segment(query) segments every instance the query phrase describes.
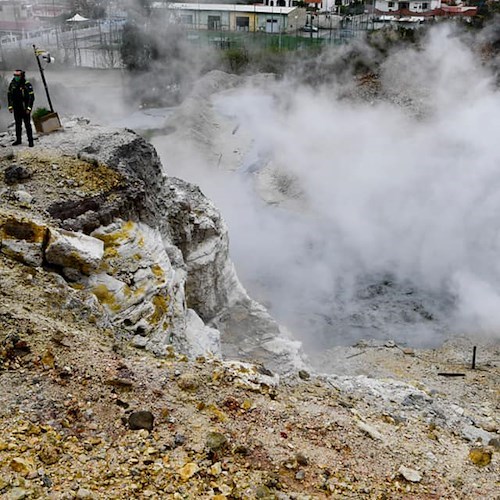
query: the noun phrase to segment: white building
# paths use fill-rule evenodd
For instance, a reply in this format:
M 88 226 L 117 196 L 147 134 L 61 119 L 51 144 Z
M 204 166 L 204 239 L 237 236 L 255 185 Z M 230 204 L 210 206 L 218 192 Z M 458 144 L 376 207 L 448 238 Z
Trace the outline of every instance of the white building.
M 306 17 L 305 10 L 296 7 L 274 6 L 259 4 L 248 5 L 240 4 L 233 4 L 177 3 L 173 2 L 166 4 L 159 2 L 154 2 L 151 7 L 155 10 L 155 15 L 159 16 L 167 14 L 167 21 L 182 25 L 188 29 L 201 30 L 282 33 L 296 31 L 300 26 L 304 26 Z
M 375 0 L 375 9 L 380 12 L 389 12 L 408 11 L 417 14 L 435 10 L 441 8 L 441 0 L 405 0 L 401 1 L 395 0 Z

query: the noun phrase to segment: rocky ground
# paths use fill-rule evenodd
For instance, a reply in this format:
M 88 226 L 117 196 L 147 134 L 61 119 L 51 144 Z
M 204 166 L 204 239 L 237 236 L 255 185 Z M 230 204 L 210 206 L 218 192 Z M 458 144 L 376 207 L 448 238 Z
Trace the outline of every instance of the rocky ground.
M 363 343 L 339 350 L 337 375 L 319 375 L 300 370 L 280 378 L 262 366 L 208 357 L 189 358 L 171 349 L 160 358 L 117 336 L 117 332 L 95 309 L 89 314 L 89 293 L 77 288 L 48 266 L 32 267 L 0 253 L 0 493 L 4 499 L 43 498 L 135 498 L 266 499 L 377 498 L 426 499 L 430 498 L 485 499 L 500 498 L 499 423 L 499 343 L 456 339 L 435 350 L 408 350 L 391 343 Z M 88 169 L 86 162 L 69 156 L 55 162 L 48 155 L 48 137 L 41 137 L 34 148 L 3 149 L 0 170 L 1 210 L 20 214 L 34 212 L 50 221 L 47 209 L 54 201 L 74 197 L 78 190 L 112 188 L 120 184 L 120 177 L 96 168 Z M 6 171 L 14 163 L 31 171 L 32 178 L 7 183 Z M 472 345 L 477 345 L 477 370 L 470 370 Z

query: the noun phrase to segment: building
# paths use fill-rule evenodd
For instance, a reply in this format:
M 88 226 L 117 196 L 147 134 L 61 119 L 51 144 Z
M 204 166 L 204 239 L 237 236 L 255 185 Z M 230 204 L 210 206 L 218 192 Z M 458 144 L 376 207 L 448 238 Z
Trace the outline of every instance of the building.
M 406 0 L 402 1 L 394 0 L 375 0 L 375 9 L 380 13 L 394 13 L 404 11 L 408 14 L 409 13 L 420 14 L 438 9 L 441 7 L 441 0 Z
M 379 21 L 398 21 L 405 20 L 410 22 L 417 20 L 423 21 L 430 18 L 457 17 L 469 17 L 477 14 L 477 6 L 466 6 L 462 4 L 453 6 L 447 5 L 448 0 L 375 0 L 375 12 L 380 16 Z
M 66 2 L 58 1 L 40 2 L 32 6 L 33 16 L 37 18 L 42 21 L 47 21 L 52 22 L 63 17 L 71 12 L 71 8 Z
M 299 27 L 304 26 L 306 17 L 304 9 L 291 6 L 275 6 L 259 4 L 249 5 L 238 4 L 168 3 L 157 2 L 153 4 L 153 8 L 158 10 L 167 9 L 167 17 L 169 22 L 180 24 L 189 29 L 223 31 L 257 32 L 276 33 L 295 32 Z M 286 0 L 275 0 L 284 2 Z
M 0 44 L 11 43 L 26 37 L 39 29 L 40 23 L 33 18 L 31 3 L 16 0 L 0 0 Z

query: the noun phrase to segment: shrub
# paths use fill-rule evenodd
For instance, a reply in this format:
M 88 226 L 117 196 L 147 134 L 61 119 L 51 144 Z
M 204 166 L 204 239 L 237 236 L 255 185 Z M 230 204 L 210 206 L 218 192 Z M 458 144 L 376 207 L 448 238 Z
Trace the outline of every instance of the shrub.
M 42 107 L 38 107 L 40 108 L 36 108 L 34 112 L 32 114 L 32 118 L 34 119 L 38 119 L 46 115 L 51 113 L 51 111 L 46 108 Z

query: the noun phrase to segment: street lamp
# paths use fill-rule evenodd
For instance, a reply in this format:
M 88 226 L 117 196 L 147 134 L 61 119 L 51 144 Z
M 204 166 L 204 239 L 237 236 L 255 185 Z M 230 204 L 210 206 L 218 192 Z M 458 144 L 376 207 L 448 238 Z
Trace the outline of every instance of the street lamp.
M 50 56 L 50 54 L 45 51 L 37 49 L 34 44 L 33 47 L 41 77 L 45 90 L 49 107 L 51 112 L 54 113 L 53 106 L 50 97 L 44 73 L 40 60 L 40 54 L 49 64 L 55 60 Z

